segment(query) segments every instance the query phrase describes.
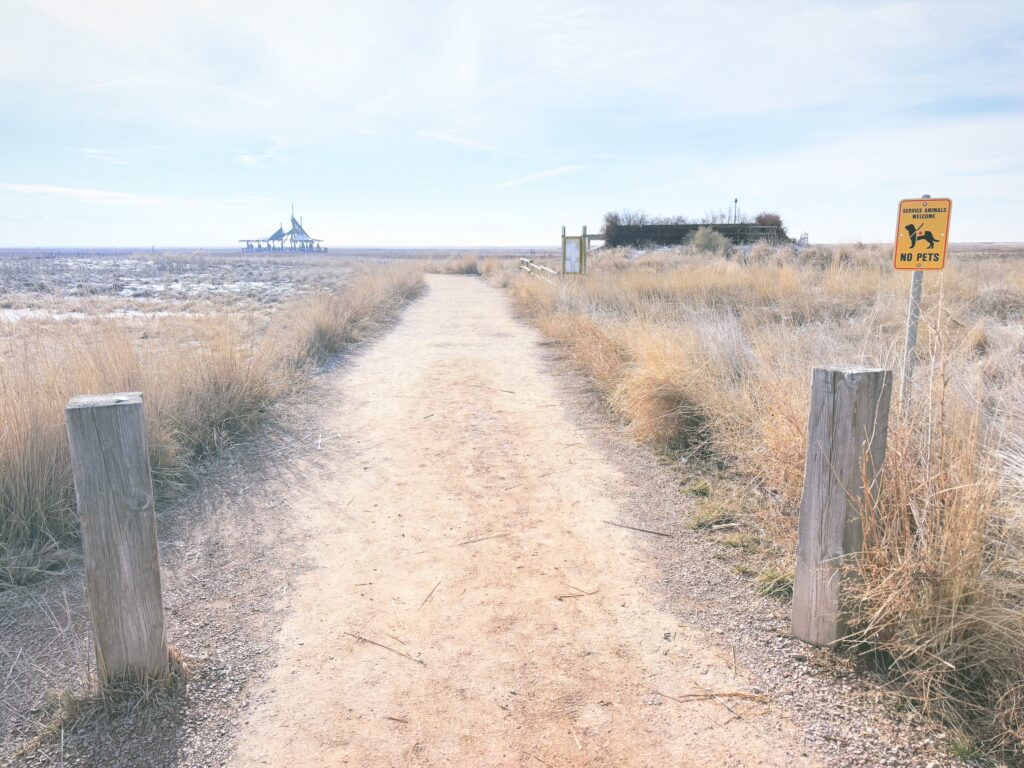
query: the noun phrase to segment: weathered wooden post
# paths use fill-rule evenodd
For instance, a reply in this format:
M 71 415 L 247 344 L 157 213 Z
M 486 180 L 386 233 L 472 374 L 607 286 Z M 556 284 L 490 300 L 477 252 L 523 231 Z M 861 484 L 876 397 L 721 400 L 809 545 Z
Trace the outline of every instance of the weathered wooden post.
M 140 678 L 164 676 L 168 671 L 168 650 L 165 637 L 153 492 L 141 392 L 72 397 L 65 409 L 72 465 L 85 557 L 89 607 L 93 624 L 99 676 L 103 682 L 126 676 Z
M 813 372 L 804 483 L 799 522 L 799 539 L 794 587 L 792 627 L 795 637 L 815 645 L 827 646 L 846 635 L 846 625 L 841 609 L 841 573 L 844 556 L 861 551 L 863 543 L 862 504 L 868 491 L 876 498 L 885 451 L 892 382 L 892 371 L 866 368 L 816 368 Z

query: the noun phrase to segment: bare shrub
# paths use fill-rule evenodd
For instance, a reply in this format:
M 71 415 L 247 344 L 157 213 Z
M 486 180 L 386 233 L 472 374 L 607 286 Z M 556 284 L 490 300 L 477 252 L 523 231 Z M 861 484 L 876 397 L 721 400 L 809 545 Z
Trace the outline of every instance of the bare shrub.
M 783 227 L 783 222 L 781 217 L 779 214 L 771 212 L 762 212 L 755 217 L 754 222 L 756 225 L 765 226 L 773 226 L 782 229 Z

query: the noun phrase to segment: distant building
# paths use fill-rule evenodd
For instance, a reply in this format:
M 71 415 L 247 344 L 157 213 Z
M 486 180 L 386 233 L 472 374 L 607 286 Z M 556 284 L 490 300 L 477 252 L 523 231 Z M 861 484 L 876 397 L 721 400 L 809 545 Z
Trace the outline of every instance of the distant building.
M 278 250 L 307 251 L 319 252 L 328 250 L 322 244 L 323 240 L 311 237 L 304 228 L 300 220 L 296 220 L 293 207 L 291 218 L 291 228 L 286 232 L 281 225 L 272 235 L 262 238 L 249 238 L 238 241 L 244 243 L 246 251 Z

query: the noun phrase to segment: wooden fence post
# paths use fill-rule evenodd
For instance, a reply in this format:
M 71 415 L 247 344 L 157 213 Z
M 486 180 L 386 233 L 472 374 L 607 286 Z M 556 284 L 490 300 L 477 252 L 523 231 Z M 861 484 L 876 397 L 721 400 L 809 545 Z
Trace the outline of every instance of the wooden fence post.
M 72 465 L 85 556 L 88 597 L 100 678 L 104 682 L 125 676 L 138 678 L 161 677 L 168 672 L 168 651 L 165 636 L 153 491 L 141 392 L 72 397 L 65 409 Z
M 885 452 L 892 381 L 892 371 L 861 368 L 816 368 L 813 372 L 806 461 L 799 524 L 799 539 L 794 586 L 792 626 L 795 637 L 814 645 L 827 646 L 844 636 L 847 630 L 841 607 L 841 567 L 844 556 L 861 551 L 863 544 L 861 509 L 867 490 L 875 499 Z

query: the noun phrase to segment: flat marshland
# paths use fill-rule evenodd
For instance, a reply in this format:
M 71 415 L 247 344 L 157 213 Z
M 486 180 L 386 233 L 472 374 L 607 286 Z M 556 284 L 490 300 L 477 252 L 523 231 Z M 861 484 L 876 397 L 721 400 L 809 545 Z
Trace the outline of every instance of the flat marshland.
M 764 593 L 787 599 L 791 592 L 812 366 L 867 365 L 893 369 L 896 379 L 881 492 L 866 511 L 866 550 L 847 564 L 858 573 L 848 604 L 853 617 L 849 649 L 896 680 L 908 700 L 963 732 L 965 754 L 975 747 L 1012 754 L 1024 749 L 1024 526 L 1024 379 L 1024 249 L 953 248 L 944 272 L 927 274 L 911 401 L 905 410 L 899 398 L 910 275 L 893 271 L 890 249 L 870 246 L 733 248 L 714 242 L 666 250 L 609 249 L 592 254 L 588 276 L 549 281 L 484 262 L 483 271 L 509 288 L 518 306 L 587 373 L 613 410 L 635 436 L 686 460 L 686 491 L 694 495 L 698 510 L 691 522 L 721 543 L 721 556 Z
M 144 392 L 152 468 L 158 496 L 167 499 L 186 485 L 193 465 L 254 427 L 272 402 L 295 390 L 320 362 L 378 328 L 421 289 L 422 277 L 417 264 L 387 265 L 316 255 L 261 255 L 159 254 L 66 256 L 27 253 L 0 257 L 0 586 L 28 582 L 61 565 L 78 534 L 62 407 L 72 395 L 124 391 Z

